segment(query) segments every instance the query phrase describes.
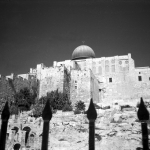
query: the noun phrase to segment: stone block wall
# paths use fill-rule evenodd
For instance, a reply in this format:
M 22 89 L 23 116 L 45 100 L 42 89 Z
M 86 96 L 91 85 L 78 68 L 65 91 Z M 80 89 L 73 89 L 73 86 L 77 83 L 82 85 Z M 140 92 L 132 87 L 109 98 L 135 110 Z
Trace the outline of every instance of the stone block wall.
M 46 74 L 47 72 L 47 74 L 45 78 L 42 77 L 41 81 L 40 79 L 39 94 L 39 98 L 43 96 L 46 96 L 48 92 L 54 91 L 58 89 L 59 92 L 63 93 L 64 76 L 64 68 L 63 66 L 61 67 L 53 68 L 49 68 L 49 70 L 47 70 Z M 46 73 L 45 72 L 45 69 L 44 72 L 45 73 L 41 72 L 41 74 L 42 74 Z
M 72 102 L 72 103 L 76 103 L 75 102 L 80 100 L 85 102 L 89 102 L 91 97 L 90 84 L 90 72 L 85 70 L 84 71 L 76 70 L 72 70 L 71 73 L 71 81 L 70 94 L 70 98 Z
M 36 78 L 33 76 L 29 76 L 29 79 L 28 80 L 24 79 L 21 77 L 14 76 L 13 79 L 10 80 L 3 76 L 1 76 L 0 81 L 0 102 L 3 106 L 3 103 L 7 102 L 6 101 L 7 98 L 9 102 L 14 100 L 14 97 L 15 91 L 18 92 L 22 89 L 26 87 L 31 90 L 36 89 L 38 89 L 38 84 Z M 1 111 L 1 107 L 0 109 Z
M 105 76 L 106 78 L 106 82 L 102 85 L 106 88 L 106 92 L 102 94 L 104 95 L 103 100 L 106 101 L 112 101 L 117 99 L 120 100 L 125 99 L 123 100 L 130 99 L 131 101 L 135 99 L 140 99 L 140 97 L 146 98 L 150 98 L 150 74 L 149 69 L 134 69 L 134 70 L 127 72 L 121 72 L 113 75 L 109 75 Z M 112 78 L 112 82 L 109 82 L 109 78 L 111 77 Z M 141 76 L 141 81 L 139 81 L 139 76 Z
M 90 76 L 91 80 L 90 81 L 90 85 L 91 97 L 93 100 L 93 102 L 98 103 L 100 102 L 99 93 L 99 82 L 95 76 L 94 75 L 92 71 L 90 69 Z
M 69 100 L 70 98 L 70 91 L 71 81 L 71 77 L 70 73 L 67 68 L 64 68 L 64 75 L 63 88 L 63 93 L 68 95 Z

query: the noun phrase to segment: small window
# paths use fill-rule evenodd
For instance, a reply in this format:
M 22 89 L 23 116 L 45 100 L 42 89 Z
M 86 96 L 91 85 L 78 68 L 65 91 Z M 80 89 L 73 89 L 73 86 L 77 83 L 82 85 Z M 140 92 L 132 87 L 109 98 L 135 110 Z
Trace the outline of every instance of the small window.
M 140 76 L 138 76 L 138 81 L 142 81 L 142 77 Z
M 141 72 L 138 73 L 141 74 Z
M 109 82 L 112 82 L 112 78 L 109 78 Z
M 77 81 L 74 82 L 77 83 Z
M 115 63 L 115 59 L 112 59 L 111 62 L 112 63 L 114 64 Z
M 109 63 L 108 59 L 107 61 L 106 59 L 105 64 L 108 65 Z
M 149 80 L 150 82 L 150 78 L 149 76 Z
M 77 86 L 75 86 L 75 89 L 77 89 Z
M 120 66 L 122 63 L 122 61 L 119 61 Z

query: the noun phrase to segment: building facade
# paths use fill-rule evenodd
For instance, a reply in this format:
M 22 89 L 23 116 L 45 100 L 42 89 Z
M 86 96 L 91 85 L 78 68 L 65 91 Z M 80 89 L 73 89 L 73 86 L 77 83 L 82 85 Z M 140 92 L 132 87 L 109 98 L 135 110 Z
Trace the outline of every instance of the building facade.
M 150 98 L 150 67 L 135 67 L 134 61 L 131 57 L 131 54 L 120 56 L 106 57 L 96 58 L 94 51 L 90 47 L 85 45 L 81 45 L 74 50 L 72 54 L 72 60 L 67 60 L 60 62 L 54 61 L 52 67 L 47 67 L 42 64 L 37 65 L 36 69 L 31 68 L 29 74 L 36 76 L 40 83 L 39 90 L 39 97 L 45 96 L 47 93 L 58 89 L 58 91 L 68 94 L 72 102 L 77 102 L 75 101 L 81 100 L 85 102 L 89 102 L 92 97 L 95 103 L 99 103 L 102 101 L 126 100 L 138 99 L 141 97 Z M 18 75 L 24 77 L 27 75 Z

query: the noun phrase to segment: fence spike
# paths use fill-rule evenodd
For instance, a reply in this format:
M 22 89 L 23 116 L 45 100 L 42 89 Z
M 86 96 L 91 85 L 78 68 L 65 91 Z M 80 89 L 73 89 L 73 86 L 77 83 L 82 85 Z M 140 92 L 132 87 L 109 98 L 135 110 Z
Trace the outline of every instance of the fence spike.
M 48 150 L 48 146 L 49 132 L 49 121 L 51 120 L 52 116 L 52 112 L 50 106 L 49 100 L 47 100 L 45 107 L 43 111 L 42 116 L 44 122 L 43 127 L 42 139 L 42 143 L 41 150 Z
M 89 120 L 89 150 L 95 150 L 95 121 L 97 117 L 97 113 L 94 106 L 93 101 L 92 99 L 91 99 L 89 107 L 87 113 L 87 117 Z
M 47 100 L 46 104 L 43 110 L 42 115 L 43 120 L 49 120 L 50 121 L 52 117 L 52 112 L 50 106 L 49 100 Z
M 1 119 L 4 120 L 8 120 L 10 116 L 9 106 L 8 105 L 8 100 L 5 104 L 4 108 L 1 115 Z
M 145 106 L 144 102 L 141 96 L 141 100 L 139 105 L 139 109 L 138 110 L 137 115 L 140 121 L 149 120 L 149 113 Z
M 90 120 L 96 120 L 97 116 L 97 113 L 95 107 L 93 103 L 93 100 L 91 99 L 89 107 L 87 111 L 87 118 Z
M 137 114 L 138 117 L 141 122 L 142 136 L 142 138 L 143 150 L 149 150 L 148 141 L 148 132 L 147 123 L 144 121 L 149 120 L 149 114 L 148 110 L 147 110 L 143 100 L 142 97 L 140 103 L 139 108 Z
M 10 116 L 9 108 L 8 103 L 9 102 L 6 102 L 3 110 L 1 116 L 2 122 L 0 136 L 0 150 L 5 150 L 6 136 L 7 130 L 8 120 Z

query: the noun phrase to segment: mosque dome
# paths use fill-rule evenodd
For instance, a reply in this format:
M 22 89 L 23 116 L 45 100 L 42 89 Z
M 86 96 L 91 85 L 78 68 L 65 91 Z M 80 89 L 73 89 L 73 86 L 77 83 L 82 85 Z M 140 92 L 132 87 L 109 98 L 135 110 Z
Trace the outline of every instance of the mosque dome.
M 95 54 L 93 50 L 91 50 L 93 49 L 86 45 L 82 45 L 80 46 L 79 46 L 73 51 L 72 56 L 72 60 L 82 59 L 91 58 L 95 58 Z

